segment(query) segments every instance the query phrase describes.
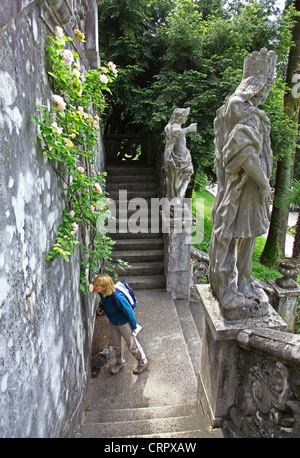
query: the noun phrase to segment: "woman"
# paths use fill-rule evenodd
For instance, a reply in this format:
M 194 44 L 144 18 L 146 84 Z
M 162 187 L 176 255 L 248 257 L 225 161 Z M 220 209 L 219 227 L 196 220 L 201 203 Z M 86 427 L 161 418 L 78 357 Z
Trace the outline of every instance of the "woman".
M 94 292 L 99 293 L 102 299 L 102 308 L 105 312 L 109 320 L 114 349 L 116 353 L 117 361 L 111 370 L 111 374 L 117 374 L 124 365 L 125 363 L 123 347 L 121 338 L 123 337 L 130 351 L 138 362 L 138 366 L 133 371 L 134 374 L 140 374 L 149 367 L 149 363 L 141 346 L 132 333 L 137 327 L 136 319 L 130 304 L 123 293 L 119 291 L 114 295 L 115 301 L 112 300 L 112 296 L 116 289 L 111 277 L 105 274 L 99 276 L 95 279 L 94 288 Z

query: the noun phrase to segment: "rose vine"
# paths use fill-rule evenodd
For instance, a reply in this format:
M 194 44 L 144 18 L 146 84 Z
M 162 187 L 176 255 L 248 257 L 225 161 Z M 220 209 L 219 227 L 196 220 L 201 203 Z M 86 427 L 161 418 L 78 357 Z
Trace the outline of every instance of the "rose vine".
M 79 56 L 75 50 L 67 49 L 67 44 L 74 40 L 64 35 L 62 29 L 57 26 L 53 37 L 48 37 L 52 45 L 46 46 L 50 65 L 49 74 L 53 96 L 54 105 L 50 110 L 44 105 L 37 104 L 41 117 L 32 116 L 32 121 L 39 125 L 38 137 L 42 142 L 42 150 L 47 158 L 51 161 L 57 174 L 61 178 L 67 199 L 67 209 L 63 210 L 62 221 L 57 230 L 55 241 L 48 254 L 47 261 L 62 257 L 68 262 L 77 245 L 81 247 L 83 255 L 81 264 L 80 287 L 85 294 L 90 290 L 91 275 L 97 273 L 104 264 L 106 270 L 114 271 L 114 267 L 110 256 L 114 241 L 108 236 L 103 222 L 111 216 L 108 207 L 109 201 L 104 190 L 106 173 L 97 172 L 96 159 L 100 125 L 100 116 L 106 106 L 104 91 L 109 91 L 108 85 L 117 75 L 116 66 L 111 62 L 95 70 L 81 71 Z M 88 229 L 88 240 L 84 244 L 78 236 L 79 227 Z M 78 29 L 74 31 L 77 40 L 84 42 L 85 35 Z M 118 260 L 120 266 L 126 263 Z

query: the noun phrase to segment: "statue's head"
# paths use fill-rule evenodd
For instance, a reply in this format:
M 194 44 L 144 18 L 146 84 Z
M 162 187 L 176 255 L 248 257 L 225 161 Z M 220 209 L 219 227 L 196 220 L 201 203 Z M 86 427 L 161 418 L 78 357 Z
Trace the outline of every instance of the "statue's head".
M 255 51 L 247 56 L 244 61 L 243 78 L 240 84 L 233 95 L 234 96 L 238 95 L 244 100 L 242 101 L 251 100 L 257 106 L 265 101 L 268 95 L 270 88 L 276 77 L 276 67 L 277 57 L 275 51 L 269 51 L 265 48 L 262 48 L 259 52 Z
M 265 48 L 261 48 L 260 52 L 256 51 L 250 54 L 246 57 L 244 61 L 243 76 L 243 80 L 247 80 L 249 78 L 255 78 L 259 80 L 264 82 L 264 84 L 270 87 L 273 83 L 276 76 L 276 65 L 277 57 L 275 51 L 269 51 Z
M 174 109 L 172 116 L 169 122 L 170 123 L 180 123 L 180 124 L 184 123 L 187 119 L 190 112 L 190 108 L 189 107 L 187 108 L 178 108 Z

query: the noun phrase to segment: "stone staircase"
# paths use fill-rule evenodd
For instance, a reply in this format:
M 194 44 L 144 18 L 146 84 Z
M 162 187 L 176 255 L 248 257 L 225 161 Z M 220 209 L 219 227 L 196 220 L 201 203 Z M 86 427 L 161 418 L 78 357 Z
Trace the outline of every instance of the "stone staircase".
M 207 427 L 207 421 L 202 412 L 200 405 L 194 405 L 146 407 L 142 408 L 126 409 L 117 409 L 98 411 L 87 411 L 85 415 L 85 422 L 80 431 L 80 437 L 89 438 L 145 438 L 212 438 L 212 433 Z
M 106 165 L 107 177 L 106 189 L 110 198 L 116 202 L 116 233 L 109 234 L 112 239 L 116 241 L 112 254 L 112 260 L 122 259 L 131 265 L 123 270 L 116 268 L 120 281 L 126 281 L 134 289 L 150 289 L 161 288 L 165 287 L 164 266 L 164 243 L 159 219 L 156 222 L 157 232 L 151 232 L 151 198 L 158 198 L 158 180 L 154 173 L 156 168 L 135 162 L 120 161 L 115 163 L 111 163 Z M 129 205 L 130 199 L 143 198 L 143 208 L 133 202 Z M 120 191 L 127 191 L 127 202 L 120 201 Z M 135 233 L 130 226 L 130 219 L 134 224 Z
M 172 438 L 181 439 L 204 438 L 223 438 L 222 430 L 211 428 L 207 415 L 203 413 L 201 405 L 197 401 L 197 377 L 199 369 L 201 344 L 198 331 L 202 324 L 194 322 L 192 311 L 186 301 L 174 301 L 166 290 L 153 289 L 151 290 L 137 290 L 138 305 L 135 311 L 137 322 L 144 326 L 138 338 L 150 362 L 150 368 L 137 377 L 131 372 L 137 363 L 126 349 L 126 364 L 116 376 L 109 373 L 115 360 L 110 360 L 102 367 L 98 377 L 90 379 L 84 418 L 81 426 L 74 436 L 78 438 L 116 438 L 120 439 L 135 438 L 147 440 Z
M 131 266 L 119 275 L 120 280 L 126 280 L 136 291 L 138 306 L 135 310 L 136 321 L 144 327 L 138 337 L 150 363 L 150 368 L 137 377 L 132 372 L 137 363 L 127 349 L 125 365 L 117 375 L 111 376 L 110 371 L 114 361 L 109 359 L 96 378 L 90 378 L 86 408 L 81 426 L 74 435 L 78 438 L 110 438 L 123 440 L 137 438 L 151 441 L 155 438 L 164 439 L 223 438 L 222 430 L 213 430 L 197 399 L 197 379 L 201 361 L 201 343 L 199 335 L 203 332 L 202 316 L 199 312 L 199 303 L 189 304 L 182 300 L 173 300 L 168 292 L 164 289 L 165 283 L 163 268 L 164 245 L 161 233 L 139 233 L 123 232 L 109 235 L 117 241 L 113 253 L 115 259 L 120 258 L 129 262 Z M 143 197 L 149 202 L 152 197 L 157 197 L 157 190 L 154 169 L 140 164 L 122 164 L 108 164 L 107 189 L 109 196 L 115 200 L 119 210 L 118 195 L 120 190 L 126 189 L 128 198 Z M 117 225 L 122 221 L 117 213 Z

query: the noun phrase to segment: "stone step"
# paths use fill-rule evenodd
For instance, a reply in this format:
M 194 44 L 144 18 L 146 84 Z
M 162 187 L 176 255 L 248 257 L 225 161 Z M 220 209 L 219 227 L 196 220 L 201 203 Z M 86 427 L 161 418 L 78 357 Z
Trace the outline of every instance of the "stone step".
M 138 276 L 122 274 L 118 276 L 118 281 L 126 281 L 130 285 L 133 290 L 153 290 L 163 288 L 165 288 L 165 279 L 164 275 L 138 275 Z
M 145 214 L 139 214 L 141 213 L 136 214 L 136 211 L 135 213 L 129 214 L 128 213 L 127 218 L 120 217 L 116 218 L 118 223 L 117 227 L 121 226 L 122 227 L 134 227 L 139 225 L 144 228 L 145 227 L 151 227 L 151 225 L 156 228 L 159 224 L 162 225 L 162 220 L 158 215 L 158 217 L 154 215 L 153 216 L 143 213 Z
M 126 221 L 121 222 L 117 221 L 114 227 L 113 231 L 120 235 L 120 239 L 124 238 L 124 234 L 131 234 L 136 237 L 129 237 L 138 239 L 143 238 L 143 239 L 147 238 L 148 233 L 149 234 L 149 238 L 153 238 L 151 234 L 158 234 L 161 238 L 162 234 L 162 224 L 159 222 L 144 221 L 138 224 L 133 221 L 129 223 Z M 144 233 L 144 237 L 140 236 Z M 115 237 L 116 240 L 119 237 Z
M 125 267 L 122 269 L 118 267 L 117 266 L 116 271 L 117 273 L 123 275 L 121 276 L 130 275 L 130 276 L 137 275 L 159 275 L 164 273 L 164 263 L 162 262 L 138 262 L 136 263 L 131 263 L 129 267 Z M 123 258 L 121 258 L 125 261 L 127 260 Z
M 144 175 L 142 176 L 149 175 L 154 176 L 156 175 L 156 171 L 155 167 L 144 165 L 135 164 L 125 165 L 115 164 L 117 165 L 107 164 L 106 167 L 107 177 L 114 176 L 125 176 Z
M 141 239 L 139 240 L 146 239 L 152 239 L 161 238 L 161 233 L 159 232 L 152 233 L 150 232 L 144 233 L 146 232 L 131 233 L 133 232 L 122 232 L 116 231 L 118 232 L 108 232 L 109 236 L 112 240 L 131 239 Z
M 189 354 L 195 373 L 196 377 L 198 377 L 198 374 L 201 368 L 201 341 L 200 334 L 202 336 L 204 331 L 201 328 L 202 334 L 200 332 L 196 324 L 196 320 L 199 322 L 201 310 L 195 308 L 198 303 L 194 302 L 195 303 L 184 300 L 174 300 L 174 302 L 177 313 Z M 192 305 L 193 304 L 193 309 L 194 315 L 192 312 Z
M 131 200 L 132 199 L 143 199 L 147 201 L 148 203 L 147 199 L 156 198 L 157 198 L 157 190 L 147 189 L 143 188 L 145 189 L 137 190 L 131 190 L 127 191 L 127 201 Z M 119 201 L 120 194 L 119 193 L 121 189 L 118 189 L 114 191 L 110 191 L 108 197 L 116 202 Z
M 133 216 L 133 213 L 128 212 L 127 218 L 118 218 L 118 211 L 115 217 L 112 219 L 107 227 L 108 233 L 110 237 L 114 240 L 133 239 L 141 240 L 142 239 L 147 239 L 162 238 L 163 228 L 162 221 L 160 217 L 152 216 L 151 214 L 147 215 L 139 215 Z
M 163 225 L 162 219 L 154 215 L 140 214 L 131 213 L 130 215 L 128 211 L 127 217 L 123 217 L 123 213 L 119 218 L 118 214 L 112 215 L 114 219 L 111 219 L 106 227 L 109 233 L 127 233 L 138 234 L 142 233 L 147 234 L 154 233 L 158 233 L 162 234 L 163 230 L 163 227 L 167 227 Z
M 127 250 L 144 250 L 149 249 L 151 250 L 164 249 L 164 241 L 162 237 L 158 237 L 160 238 L 148 238 L 140 239 L 142 238 L 132 239 L 115 239 L 116 243 L 114 247 L 119 251 L 122 250 L 122 251 Z
M 130 191 L 135 191 L 137 195 L 138 195 L 140 191 L 148 190 L 154 190 L 157 195 L 158 190 L 156 181 L 150 182 L 141 181 L 133 182 L 127 182 L 119 180 L 120 181 L 114 183 L 110 181 L 108 183 L 107 181 L 106 190 L 109 194 L 113 191 L 125 190 Z
M 127 173 L 123 175 L 112 175 L 108 172 L 107 179 L 107 183 L 110 184 L 114 184 L 116 183 L 120 185 L 126 184 L 125 185 L 133 183 L 142 183 L 146 185 L 147 184 L 157 183 L 157 179 L 154 175 L 150 174 L 148 175 L 142 174 L 128 175 Z
M 128 409 L 119 409 L 107 411 L 98 411 L 86 412 L 85 422 L 80 431 L 80 437 L 106 438 L 111 437 L 123 438 L 154 437 L 160 437 L 163 435 L 177 437 L 177 434 L 181 434 L 181 437 L 209 437 L 210 433 L 207 427 L 207 420 L 203 416 L 200 406 L 196 405 L 189 405 L 187 406 L 169 406 Z
M 146 204 L 144 201 L 141 206 L 137 202 L 133 205 L 129 205 L 129 201 L 125 202 L 121 202 L 116 199 L 114 208 L 112 205 L 108 208 L 114 218 L 119 219 L 119 218 L 128 220 L 132 215 L 135 219 L 139 218 L 144 219 L 161 219 L 161 213 L 160 209 L 153 205 L 153 209 L 151 206 L 151 202 L 146 200 Z
M 131 373 L 136 364 L 126 350 L 126 364 L 117 376 L 110 376 L 111 365 L 104 366 L 97 378 L 92 378 L 90 382 L 87 404 L 89 410 L 85 412 L 85 418 L 76 437 L 81 438 L 95 438 L 99 437 L 120 438 L 121 443 L 131 444 L 124 438 L 167 438 L 222 438 L 222 432 L 211 429 L 207 416 L 203 414 L 202 409 L 197 402 L 197 380 L 191 362 L 174 302 L 165 290 L 157 289 L 150 292 L 147 288 L 136 293 L 138 304 L 135 312 L 139 323 L 144 326 L 139 336 L 139 340 L 147 352 L 150 362 L 150 369 L 137 378 Z M 132 286 L 131 277 L 124 279 Z M 189 443 L 194 441 L 181 441 Z
M 112 214 L 115 218 L 119 218 L 119 215 L 124 218 L 125 217 L 129 218 L 131 216 L 137 213 L 138 211 L 138 216 L 143 217 L 150 217 L 151 215 L 151 204 L 149 201 L 149 206 L 148 204 L 141 207 L 138 205 L 128 206 L 128 203 L 117 200 L 115 200 L 115 208 L 111 207 L 109 208 Z
M 113 261 L 117 259 L 121 259 L 125 260 L 130 263 L 131 262 L 142 262 L 147 261 L 145 262 L 156 261 L 163 261 L 164 259 L 164 250 L 136 250 L 138 251 L 131 250 L 123 251 L 113 250 L 111 254 L 111 257 Z
M 191 301 L 190 304 L 190 311 L 193 318 L 194 323 L 199 334 L 199 335 L 203 335 L 205 331 L 205 319 L 204 312 L 201 305 L 199 301 Z
M 147 214 L 147 212 L 151 211 L 151 207 L 158 208 L 157 214 L 160 214 L 161 209 L 158 205 L 158 200 L 157 194 L 153 197 L 145 197 L 135 194 L 133 198 L 127 194 L 125 196 L 122 192 L 120 200 L 120 194 L 117 192 L 114 198 L 110 195 L 107 197 L 112 198 L 115 204 L 115 208 L 118 210 L 124 208 L 128 213 L 130 212 L 134 213 L 138 211 Z M 142 202 L 131 200 L 133 199 L 143 199 Z
M 200 405 L 194 404 L 190 405 L 175 405 L 159 406 L 134 408 L 114 409 L 104 410 L 86 411 L 85 416 L 85 423 L 122 422 L 138 421 L 163 418 L 167 418 L 189 416 L 195 416 L 201 408 Z
M 107 185 L 106 189 L 115 206 L 115 211 L 111 213 L 115 219 L 112 223 L 112 231 L 109 235 L 116 243 L 111 255 L 113 262 L 118 258 L 131 264 L 129 268 L 117 269 L 120 281 L 128 281 L 134 290 L 165 288 L 164 267 L 164 240 L 162 236 L 162 232 L 160 212 L 151 211 L 151 199 L 158 199 L 157 171 L 155 167 L 135 162 L 123 162 L 110 163 L 106 165 L 107 177 Z M 144 199 L 141 203 L 131 200 L 136 198 Z M 127 192 L 120 193 L 120 189 Z

